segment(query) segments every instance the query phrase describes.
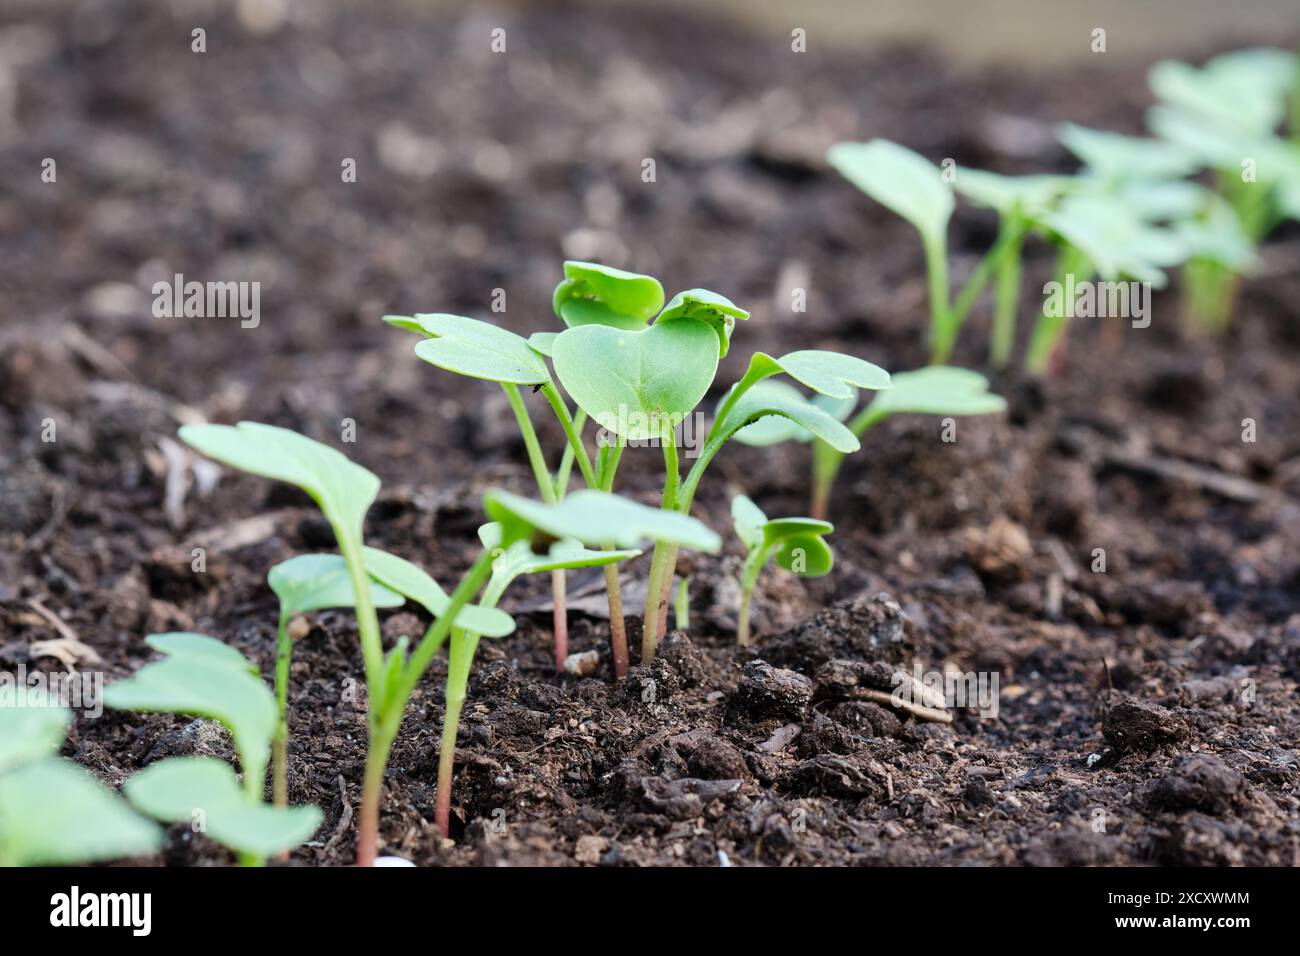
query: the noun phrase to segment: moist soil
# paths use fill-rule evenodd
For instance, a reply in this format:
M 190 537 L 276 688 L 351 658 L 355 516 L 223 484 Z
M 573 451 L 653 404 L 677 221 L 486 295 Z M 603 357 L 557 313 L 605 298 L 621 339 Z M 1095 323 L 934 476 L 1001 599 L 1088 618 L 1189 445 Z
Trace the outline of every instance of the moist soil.
M 701 16 L 562 6 L 453 13 L 394 5 L 311 5 L 268 34 L 224 14 L 205 15 L 207 53 L 193 53 L 184 4 L 43 5 L 0 14 L 0 51 L 13 91 L 0 123 L 0 454 L 0 666 L 62 670 L 67 662 L 120 679 L 150 659 L 145 633 L 192 628 L 226 640 L 271 671 L 276 610 L 265 571 L 290 554 L 333 547 L 327 525 L 299 493 L 233 471 L 167 505 L 170 440 L 187 419 L 270 421 L 339 445 L 386 482 L 367 524 L 368 541 L 417 561 L 447 585 L 470 563 L 486 487 L 531 491 L 522 444 L 500 389 L 420 364 L 408 336 L 381 325 L 384 312 L 447 311 L 492 318 L 522 333 L 554 328 L 549 297 L 563 257 L 594 258 L 663 277 L 667 288 L 710 287 L 751 309 L 718 376 L 734 382 L 752 350 L 841 349 L 897 370 L 923 365 L 926 298 L 919 245 L 908 227 L 829 172 L 821 157 L 835 139 L 886 136 L 934 156 L 1011 173 L 1071 169 L 1050 128 L 1063 119 L 1137 133 L 1148 96 L 1139 66 L 1025 78 L 1012 69 L 959 75 L 927 51 L 902 47 L 866 55 L 804 54 Z M 517 582 L 506 603 L 520 623 L 513 637 L 481 643 L 459 732 L 451 842 L 432 828 L 446 656 L 416 691 L 391 758 L 381 825 L 386 850 L 425 865 L 1295 864 L 1300 853 L 1296 758 L 1300 661 L 1300 234 L 1277 233 L 1222 339 L 1185 333 L 1175 292 L 1157 294 L 1149 329 L 1079 320 L 1055 376 L 1037 384 L 1012 371 L 994 379 L 1012 407 L 1005 417 L 960 420 L 951 443 L 935 418 L 899 417 L 872 431 L 842 473 L 832 511 L 836 570 L 818 581 L 767 571 L 754 601 L 755 646 L 734 647 L 739 545 L 692 562 L 690 625 L 671 633 L 658 660 L 613 683 L 597 575 L 572 574 L 572 649 L 602 655 L 591 677 L 554 673 L 545 580 Z M 320 805 L 326 823 L 291 864 L 350 864 L 366 736 L 360 648 L 349 613 L 320 612 L 295 646 L 290 799 Z M 65 752 L 113 786 L 164 755 L 231 753 L 223 732 L 191 719 L 108 712 L 78 721 Z M 742 489 L 772 515 L 806 512 L 808 448 L 725 449 L 699 494 L 696 516 L 729 533 L 728 501 Z M 866 692 L 916 661 L 922 670 L 997 674 L 997 716 L 959 707 L 951 724 L 924 721 Z M 261 281 L 261 321 L 154 317 L 151 284 L 172 277 Z M 952 227 L 954 277 L 965 277 L 995 224 L 964 208 Z M 229 864 L 226 851 L 177 827 L 156 865 Z M 661 461 L 652 448 L 626 454 L 619 489 L 653 504 Z M 983 368 L 988 315 L 981 305 L 960 339 L 957 362 Z M 1051 267 L 1048 250 L 1030 246 L 1022 326 Z M 385 639 L 419 633 L 426 622 L 403 610 L 385 614 Z M 505 27 L 508 52 L 490 52 L 490 30 Z M 57 183 L 40 180 L 43 157 L 57 159 Z M 806 289 L 807 312 L 791 312 L 792 289 Z M 192 571 L 193 548 L 205 548 L 206 572 Z M 553 459 L 562 436 L 540 426 Z

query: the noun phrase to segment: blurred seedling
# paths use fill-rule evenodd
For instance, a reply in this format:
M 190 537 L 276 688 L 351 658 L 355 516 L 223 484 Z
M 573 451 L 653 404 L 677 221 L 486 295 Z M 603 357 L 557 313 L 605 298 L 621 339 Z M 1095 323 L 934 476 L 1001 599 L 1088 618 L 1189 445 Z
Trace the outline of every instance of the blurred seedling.
M 736 533 L 747 550 L 741 577 L 742 592 L 737 627 L 737 643 L 743 646 L 750 644 L 750 612 L 752 596 L 761 572 L 774 557 L 780 567 L 804 577 L 819 577 L 828 574 L 833 566 L 833 552 L 823 537 L 834 530 L 830 523 L 812 518 L 794 517 L 771 519 L 746 496 L 738 494 L 732 501 L 731 512 Z
M 105 688 L 105 704 L 117 710 L 178 714 L 214 720 L 229 732 L 243 777 L 242 785 L 233 768 L 222 759 L 203 757 L 175 757 L 159 760 L 129 778 L 123 789 L 133 807 L 153 818 L 170 823 L 185 823 L 236 853 L 243 865 L 261 865 L 269 855 L 286 851 L 308 840 L 320 826 L 322 815 L 317 806 L 275 806 L 264 802 L 265 775 L 277 726 L 275 698 L 255 667 L 234 648 L 204 634 L 177 632 L 147 636 L 146 643 L 165 657 L 142 667 L 132 677 Z
M 896 373 L 891 377 L 891 387 L 876 392 L 871 401 L 850 419 L 857 402 L 856 392 L 846 398 L 834 399 L 820 394 L 811 401 L 833 420 L 847 422 L 847 430 L 857 439 L 888 417 L 898 414 L 919 414 L 948 417 L 996 414 L 1006 410 L 1006 400 L 988 391 L 988 380 L 977 372 L 949 366 L 931 366 L 916 371 Z M 810 510 L 814 518 L 823 519 L 827 516 L 835 480 L 846 456 L 843 449 L 792 421 L 768 419 L 750 425 L 737 433 L 736 438 L 743 444 L 759 447 L 792 440 L 812 443 L 812 495 Z M 784 383 L 770 383 L 768 387 L 792 392 L 791 400 L 804 400 L 794 389 Z
M 157 825 L 134 812 L 126 802 L 73 762 L 57 756 L 73 721 L 72 711 L 42 689 L 12 684 L 0 685 L 0 867 L 86 864 L 153 854 L 162 848 L 163 834 Z
M 359 822 L 357 859 L 360 866 L 373 866 L 378 851 L 378 815 L 385 767 L 411 693 L 456 622 L 495 637 L 513 632 L 514 620 L 499 610 L 470 607 L 470 602 L 486 580 L 488 568 L 467 576 L 449 596 L 413 564 L 363 548 L 363 518 L 380 490 L 379 478 L 330 447 L 286 429 L 243 421 L 238 426 L 192 425 L 181 428 L 180 438 L 209 458 L 257 475 L 286 482 L 305 490 L 317 504 L 332 528 L 352 586 L 366 679 L 369 739 Z M 418 602 L 436 617 L 412 651 L 407 640 L 401 640 L 385 655 L 369 575 L 391 590 Z M 276 724 L 275 701 L 271 702 L 271 723 Z

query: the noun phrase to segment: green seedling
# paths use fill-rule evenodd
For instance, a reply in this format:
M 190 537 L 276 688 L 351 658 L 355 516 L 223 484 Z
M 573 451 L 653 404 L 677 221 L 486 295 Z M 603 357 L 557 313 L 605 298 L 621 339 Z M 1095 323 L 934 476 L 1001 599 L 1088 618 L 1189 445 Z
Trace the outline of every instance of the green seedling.
M 717 535 L 695 519 L 679 514 L 667 514 L 605 492 L 587 489 L 575 492 L 557 503 L 542 502 L 495 490 L 485 494 L 485 510 L 493 521 L 479 529 L 484 549 L 461 583 L 469 582 L 474 594 L 483 587 L 482 607 L 491 608 L 518 575 L 563 568 L 609 565 L 639 554 L 638 545 L 647 540 L 716 553 L 721 543 Z M 480 633 L 459 625 L 452 629 L 445 697 L 446 705 L 439 763 L 435 822 L 444 837 L 450 836 L 450 808 L 457 730 L 468 687 L 468 680 Z
M 1168 284 L 1164 269 L 1187 260 L 1188 248 L 1173 230 L 1144 221 L 1132 208 L 1116 197 L 1080 194 L 1068 197 L 1044 220 L 1059 248 L 1054 275 L 1054 288 L 1061 291 L 1061 296 L 1045 296 L 1044 309 L 1031 335 L 1025 366 L 1031 374 L 1043 376 L 1060 344 L 1074 307 L 1070 292 L 1097 276 L 1108 282 L 1129 278 L 1159 290 Z
M 558 380 L 590 419 L 614 435 L 617 450 L 630 441 L 661 445 L 666 475 L 660 504 L 662 513 L 688 515 L 702 475 L 729 437 L 749 423 L 772 414 L 793 419 L 842 450 L 854 451 L 859 444 L 843 425 L 806 400 L 754 387 L 777 374 L 787 374 L 817 392 L 843 398 L 854 388 L 887 388 L 889 374 L 866 361 L 830 352 L 800 350 L 777 359 L 760 352 L 752 356 L 746 375 L 728 392 L 685 480 L 680 474 L 676 430 L 709 391 L 736 319 L 748 315 L 721 296 L 698 289 L 675 297 L 651 325 L 636 330 L 597 324 L 569 328 L 548 344 Z M 670 591 L 678 552 L 675 544 L 659 541 L 652 556 L 643 621 L 642 663 L 651 662 L 666 624 Z
M 127 803 L 74 763 L 57 756 L 73 720 L 73 713 L 42 689 L 0 684 L 0 867 L 85 864 L 151 854 L 162 848 L 163 833 L 154 823 L 136 814 Z
M 847 421 L 847 430 L 857 439 L 883 420 L 897 414 L 921 414 L 939 416 L 969 416 L 1001 413 L 1006 407 L 1005 399 L 988 392 L 988 379 L 974 371 L 948 366 L 931 366 L 917 371 L 896 373 L 890 377 L 891 387 L 876 392 L 872 400 L 849 421 L 858 400 L 856 391 L 845 399 L 818 394 L 811 401 L 824 414 L 836 421 Z M 811 515 L 820 520 L 827 516 L 833 485 L 847 453 L 839 447 L 795 421 L 770 418 L 752 423 L 735 434 L 736 439 L 743 444 L 760 447 L 792 440 L 813 443 Z M 796 390 L 782 382 L 771 382 L 764 387 L 788 391 L 789 400 L 803 400 Z
M 960 181 L 960 175 L 950 177 L 916 152 L 886 140 L 876 139 L 866 143 L 837 143 L 826 154 L 831 166 L 862 191 L 911 224 L 920 235 L 927 270 L 930 310 L 930 344 L 932 365 L 948 362 L 958 333 L 984 286 L 1006 258 L 1019 256 L 1018 224 L 1009 228 L 979 262 L 955 299 L 950 296 L 947 230 L 955 204 L 953 182 Z M 1027 191 L 1038 190 L 1040 183 Z
M 386 323 L 427 336 L 414 347 L 418 357 L 434 366 L 463 376 L 499 382 L 514 413 L 540 495 L 548 502 L 564 497 L 573 460 L 568 450 L 557 473 L 551 474 L 519 386 L 528 386 L 543 393 L 565 432 L 576 439 L 583 426 L 582 418 L 574 419 L 553 384 L 545 358 L 520 336 L 486 322 L 450 314 L 436 313 L 411 316 L 385 316 Z M 618 293 L 626 284 L 614 276 L 592 275 L 582 280 L 568 279 L 573 284 L 563 305 L 576 320 L 594 321 L 610 313 L 597 299 L 577 294 L 594 281 L 601 280 L 600 288 Z M 568 638 L 565 571 L 558 569 L 552 572 L 554 653 L 557 669 L 561 669 L 567 654 Z M 615 296 L 620 306 L 633 306 L 642 291 L 654 299 L 654 288 L 641 290 L 639 285 L 635 291 Z M 584 458 L 584 476 L 591 485 L 595 478 Z M 662 303 L 662 289 L 658 289 L 658 303 Z
M 363 548 L 363 517 L 380 490 L 379 478 L 335 450 L 289 430 L 245 421 L 237 426 L 203 425 L 184 426 L 180 438 L 208 457 L 244 471 L 293 484 L 309 493 L 331 525 L 352 585 L 368 694 L 368 747 L 359 824 L 357 858 L 360 866 L 373 866 L 378 850 L 378 816 L 384 770 L 411 693 L 475 594 L 487 579 L 486 569 L 479 580 L 467 575 L 449 597 L 426 575 L 404 561 L 385 561 Z M 385 655 L 368 575 L 390 589 L 416 601 L 436 615 L 434 621 L 412 651 L 403 639 Z M 480 609 L 484 617 L 471 624 L 484 633 L 503 635 L 513 630 L 513 620 L 495 609 Z M 276 709 L 272 700 L 271 719 L 274 725 Z
M 825 521 L 800 517 L 770 519 L 747 496 L 739 495 L 732 500 L 731 512 L 736 533 L 747 551 L 741 578 L 742 593 L 737 628 L 737 643 L 743 646 L 750 643 L 750 604 L 759 575 L 774 555 L 779 566 L 805 577 L 820 577 L 829 573 L 833 565 L 833 553 L 823 537 L 833 531 L 833 525 Z
M 961 168 L 954 179 L 955 188 L 975 205 L 995 210 L 999 221 L 997 238 L 990 252 L 976 267 L 976 272 L 963 291 L 963 296 L 978 298 L 986 279 L 983 272 L 991 272 L 994 285 L 994 315 L 990 346 L 990 363 L 999 369 L 1009 362 L 1014 345 L 1024 243 L 1031 232 L 1043 230 L 1045 217 L 1076 184 L 1072 178 L 1051 175 L 1005 176 L 984 171 Z M 955 306 L 963 315 L 971 305 L 960 300 Z
M 288 692 L 293 640 L 290 633 L 290 622 L 299 615 L 330 608 L 355 608 L 355 595 L 345 560 L 338 554 L 306 554 L 293 557 L 272 567 L 268 574 L 268 582 L 279 601 L 275 673 L 275 691 L 278 713 L 277 731 L 273 742 L 272 771 L 273 804 L 277 806 L 287 806 Z M 377 608 L 394 608 L 404 604 L 404 596 L 372 581 L 370 585 L 372 603 Z
M 215 720 L 229 732 L 243 775 L 242 786 L 230 765 L 215 758 L 166 758 L 128 779 L 123 791 L 132 805 L 145 814 L 170 823 L 187 823 L 238 854 L 244 865 L 260 865 L 267 856 L 291 849 L 313 836 L 323 817 L 315 806 L 286 807 L 266 804 L 263 799 L 265 774 L 277 725 L 275 699 L 255 667 L 235 649 L 206 635 L 184 632 L 150 635 L 145 642 L 165 657 L 140 669 L 133 677 L 110 685 L 105 691 L 105 703 L 114 709 L 190 715 Z
M 1276 133 L 1287 112 L 1287 98 L 1299 89 L 1300 59 L 1294 52 L 1252 48 L 1215 57 L 1201 69 L 1176 61 L 1164 61 L 1151 68 L 1148 82 L 1159 101 L 1148 113 L 1148 124 L 1155 133 L 1186 154 L 1189 161 L 1215 171 L 1219 193 L 1236 218 L 1235 224 L 1221 205 L 1206 205 L 1183 229 L 1193 249 L 1185 271 L 1185 298 L 1189 321 L 1209 330 L 1224 330 L 1232 313 L 1241 278 L 1253 259 L 1253 248 L 1285 218 L 1300 218 L 1300 144 L 1280 138 Z M 1252 255 L 1243 255 L 1241 237 L 1252 247 Z M 1295 98 L 1292 109 L 1300 109 L 1299 97 Z

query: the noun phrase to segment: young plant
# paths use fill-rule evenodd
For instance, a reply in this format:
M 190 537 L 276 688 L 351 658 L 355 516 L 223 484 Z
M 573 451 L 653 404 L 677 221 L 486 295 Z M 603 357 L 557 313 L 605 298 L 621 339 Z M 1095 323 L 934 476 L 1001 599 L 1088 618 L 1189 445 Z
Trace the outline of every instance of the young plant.
M 273 741 L 272 772 L 273 803 L 277 806 L 287 806 L 288 693 L 293 639 L 289 631 L 290 622 L 299 615 L 330 608 L 356 608 L 356 599 L 345 560 L 338 554 L 306 554 L 293 557 L 272 567 L 268 574 L 268 582 L 279 601 L 275 673 L 275 692 L 278 714 L 277 730 Z M 376 608 L 393 608 L 404 604 L 404 596 L 370 580 L 371 600 Z
M 512 581 L 521 574 L 563 568 L 609 565 L 641 553 L 635 547 L 646 539 L 716 553 L 722 543 L 716 534 L 690 516 L 663 512 L 595 489 L 578 491 L 557 503 L 540 502 L 493 489 L 485 495 L 485 509 L 493 521 L 479 529 L 484 548 L 465 580 L 478 581 L 475 590 L 488 578 L 481 605 L 492 608 Z M 439 763 L 435 822 L 444 837 L 449 837 L 452 781 L 459 718 L 467 693 L 468 679 L 480 635 L 469 626 L 452 628 L 452 634 L 445 697 L 446 705 Z
M 147 636 L 145 643 L 166 656 L 160 661 L 148 664 L 127 680 L 114 683 L 105 689 L 105 703 L 114 709 L 191 715 L 217 721 L 229 732 L 243 773 L 242 785 L 228 763 L 214 758 L 185 757 L 161 759 L 130 778 L 124 786 L 125 797 L 141 812 L 168 823 L 188 823 L 237 854 L 244 865 L 261 865 L 267 856 L 291 849 L 313 836 L 323 817 L 316 806 L 273 806 L 263 801 L 265 774 L 277 726 L 275 699 L 255 667 L 232 647 L 202 634 L 179 632 Z
M 1009 258 L 1018 258 L 1020 226 L 1009 221 L 1007 229 L 979 262 L 955 299 L 950 296 L 947 233 L 955 202 L 952 182 L 961 180 L 958 173 L 951 182 L 946 173 L 915 152 L 885 139 L 876 139 L 866 143 L 843 142 L 833 145 L 826 155 L 830 164 L 856 187 L 911 224 L 921 236 L 929 287 L 931 364 L 945 364 L 950 358 L 958 333 L 984 286 L 996 270 L 1012 268 L 1002 264 Z
M 1065 177 L 1048 175 L 1006 176 L 979 170 L 961 168 L 954 178 L 955 189 L 976 205 L 992 209 L 998 214 L 998 233 L 994 244 L 963 291 L 963 296 L 973 296 L 977 299 L 984 283 L 982 271 L 991 271 L 994 285 L 994 313 L 989 352 L 990 362 L 995 368 L 1005 367 L 1010 360 L 1014 344 L 1022 267 L 1023 244 L 1031 231 L 1043 229 L 1044 218 L 1072 188 L 1075 180 Z M 960 300 L 956 307 L 963 314 L 971 306 Z
M 988 379 L 974 371 L 948 366 L 931 366 L 916 371 L 896 373 L 891 376 L 889 388 L 876 392 L 872 400 L 848 422 L 848 431 L 858 439 L 879 422 L 895 414 L 921 414 L 939 416 L 970 416 L 1001 413 L 1006 407 L 1005 399 L 988 392 Z M 827 515 L 834 481 L 846 456 L 846 452 L 794 422 L 766 419 L 747 426 L 736 434 L 736 439 L 743 444 L 760 447 L 793 440 L 812 443 L 812 495 L 810 510 L 815 519 L 824 519 Z M 835 421 L 847 421 L 857 404 L 857 392 L 844 399 L 832 399 L 823 395 L 814 396 L 812 402 Z M 795 400 L 803 397 L 784 383 L 773 382 L 766 387 L 787 389 Z
M 137 814 L 122 799 L 73 762 L 57 757 L 73 719 L 73 713 L 44 691 L 22 685 L 0 684 L 0 867 L 84 864 L 156 853 L 162 846 L 163 834 L 155 824 Z
M 381 485 L 378 478 L 337 451 L 287 429 L 243 421 L 238 426 L 192 425 L 181 428 L 180 438 L 210 458 L 251 473 L 295 485 L 308 493 L 321 509 L 333 531 L 352 584 L 367 686 L 369 739 L 358 832 L 358 865 L 372 866 L 378 852 L 378 814 L 384 770 L 409 697 L 455 623 L 473 627 L 484 633 L 508 634 L 514 629 L 513 619 L 494 609 L 467 609 L 469 603 L 487 579 L 488 567 L 466 576 L 449 598 L 426 574 L 398 559 L 394 562 L 379 561 L 363 547 L 363 520 Z M 401 641 L 385 655 L 367 571 L 387 587 L 417 601 L 435 614 L 435 619 L 413 651 L 408 652 L 408 642 Z M 474 617 L 461 618 L 462 610 Z
M 747 496 L 739 495 L 732 500 L 731 512 L 736 533 L 747 550 L 741 580 L 742 595 L 738 617 L 737 642 L 744 647 L 750 641 L 750 603 L 759 575 L 774 555 L 781 567 L 805 577 L 820 577 L 829 573 L 833 565 L 833 554 L 823 537 L 834 530 L 830 523 L 812 518 L 790 518 L 770 519 Z

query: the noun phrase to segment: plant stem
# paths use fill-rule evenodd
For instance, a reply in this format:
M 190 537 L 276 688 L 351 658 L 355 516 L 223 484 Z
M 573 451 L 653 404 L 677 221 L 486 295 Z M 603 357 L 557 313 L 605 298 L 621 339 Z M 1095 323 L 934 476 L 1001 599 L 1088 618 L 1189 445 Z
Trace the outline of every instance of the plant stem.
M 566 577 L 564 569 L 553 569 L 551 575 L 554 616 L 554 657 L 557 671 L 563 671 L 565 661 L 568 655 L 568 637 L 566 603 Z
M 1047 372 L 1049 363 L 1063 336 L 1074 306 L 1074 302 L 1062 302 L 1062 315 L 1056 316 L 1047 314 L 1045 301 L 1043 311 L 1032 333 L 1026 356 L 1026 369 L 1031 375 L 1042 376 Z M 1058 253 L 1054 279 L 1064 289 L 1069 288 L 1071 276 L 1074 286 L 1089 279 L 1091 271 L 1085 256 L 1077 247 L 1067 243 L 1062 246 Z
M 591 488 L 597 487 L 597 481 L 589 457 L 574 421 L 565 403 L 558 393 L 553 384 L 548 383 L 541 386 L 541 391 L 550 404 L 565 433 L 569 445 L 573 450 L 579 469 L 587 486 Z
M 742 592 L 742 598 L 740 603 L 737 630 L 737 643 L 741 646 L 748 646 L 750 642 L 750 611 L 752 592 L 752 588 Z
M 948 266 L 944 236 L 934 239 L 923 237 L 923 244 L 929 289 L 931 364 L 945 364 L 951 353 L 957 331 L 953 322 L 949 299 Z
M 555 478 L 555 486 L 557 499 L 562 499 L 567 492 L 571 473 L 576 456 L 573 444 L 566 441 L 566 445 L 562 454 L 561 463 Z M 580 444 L 587 417 L 586 412 L 580 408 L 574 418 L 574 428 Z
M 616 680 L 624 678 L 629 668 L 629 656 L 621 588 L 617 564 L 604 565 L 604 573 L 609 611 L 611 651 Z M 614 444 L 600 449 L 596 473 L 599 478 L 599 490 L 611 492 L 625 445 L 619 441 Z
M 684 576 L 679 580 L 674 609 L 674 625 L 679 630 L 688 630 L 690 626 L 690 576 Z
M 1025 232 L 1019 230 L 1010 247 L 997 265 L 994 294 L 994 314 L 990 345 L 990 361 L 994 368 L 1003 368 L 1009 363 L 1014 344 L 1017 310 L 1022 267 L 1022 252 Z
M 378 853 L 378 814 L 382 796 L 383 778 L 401 714 L 399 709 L 396 720 L 386 719 L 384 725 L 371 733 L 364 772 L 359 822 L 359 832 L 357 856 L 357 867 L 373 867 Z M 393 724 L 390 730 L 386 725 Z
M 653 553 L 643 621 L 642 664 L 647 665 L 652 662 L 656 651 L 660 619 L 659 611 L 663 601 L 663 574 L 672 572 L 667 568 L 670 550 L 675 561 L 676 550 L 662 543 L 656 543 Z M 680 476 L 678 456 L 674 434 L 670 431 L 660 437 L 665 463 L 665 483 L 661 506 L 664 511 L 677 510 Z
M 287 805 L 287 744 L 288 734 L 287 711 L 288 688 L 292 642 L 287 630 L 288 620 L 287 615 L 282 612 L 278 623 L 275 677 L 275 685 L 278 713 L 278 723 L 272 743 L 272 781 L 273 805 L 283 807 Z
M 445 707 L 436 790 L 435 823 L 444 839 L 450 838 L 450 811 L 454 764 L 459 718 L 466 697 L 468 678 L 479 635 L 454 629 L 452 633 L 445 699 Z

